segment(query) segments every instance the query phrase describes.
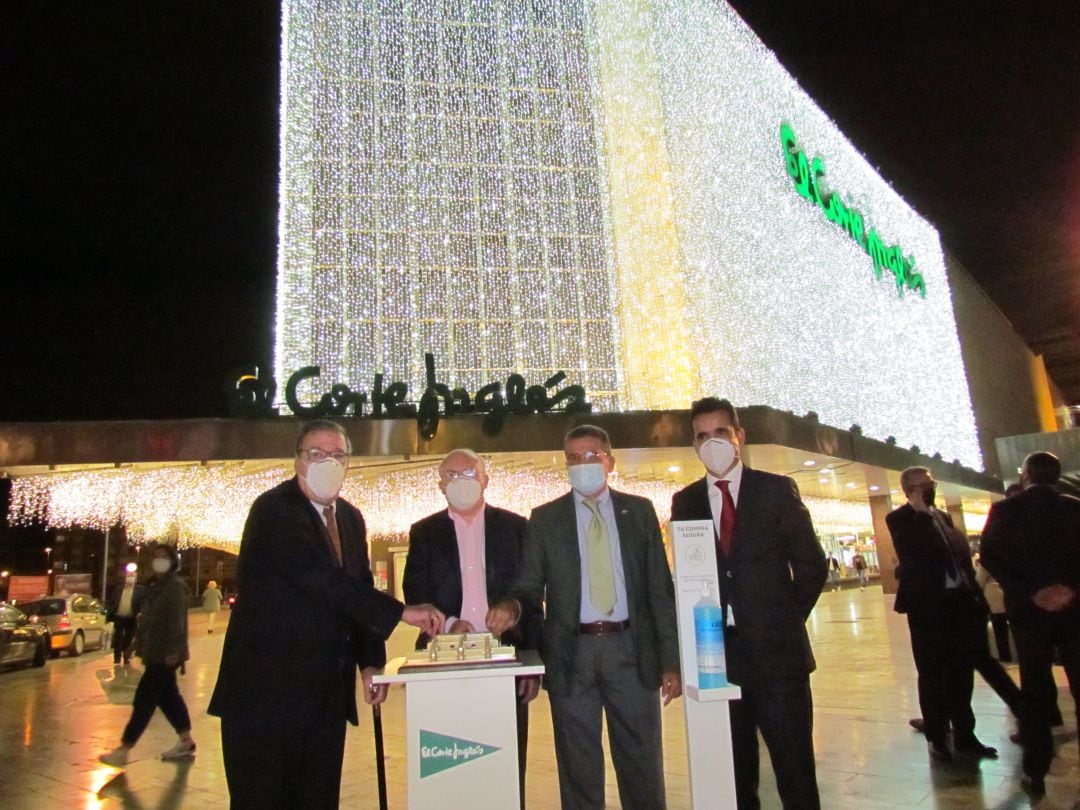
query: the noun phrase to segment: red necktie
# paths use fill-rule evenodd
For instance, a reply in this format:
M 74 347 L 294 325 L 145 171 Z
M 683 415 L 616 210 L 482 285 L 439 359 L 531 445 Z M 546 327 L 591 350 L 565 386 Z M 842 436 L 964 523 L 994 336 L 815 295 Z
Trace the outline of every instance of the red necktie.
M 340 567 L 343 561 L 341 543 L 337 525 L 333 506 L 326 506 L 323 512 L 326 522 L 327 529 L 336 564 Z
M 717 480 L 716 485 L 720 488 L 722 497 L 722 508 L 720 518 L 720 546 L 724 556 L 729 557 L 732 549 L 736 518 L 735 505 L 730 489 L 730 480 Z

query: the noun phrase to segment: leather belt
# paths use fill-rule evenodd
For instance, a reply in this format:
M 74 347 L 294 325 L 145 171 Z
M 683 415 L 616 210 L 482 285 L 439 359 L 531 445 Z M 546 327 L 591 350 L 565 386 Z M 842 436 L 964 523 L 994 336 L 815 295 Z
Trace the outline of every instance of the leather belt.
M 600 621 L 579 625 L 579 631 L 581 634 L 597 636 L 612 634 L 620 632 L 629 628 L 631 623 L 628 619 L 620 622 Z

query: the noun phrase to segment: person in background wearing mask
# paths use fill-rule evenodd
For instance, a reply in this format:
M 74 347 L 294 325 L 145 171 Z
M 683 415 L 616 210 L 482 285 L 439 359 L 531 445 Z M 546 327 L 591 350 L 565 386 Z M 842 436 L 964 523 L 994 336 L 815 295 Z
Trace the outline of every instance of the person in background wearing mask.
M 145 592 L 144 586 L 136 580 L 137 565 L 133 562 L 128 562 L 122 566 L 123 580 L 113 586 L 108 605 L 107 620 L 114 623 L 114 633 L 112 643 L 114 665 L 119 665 L 122 657 L 124 667 L 129 665 L 137 630 L 138 616 L 140 612 Z
M 487 615 L 486 624 L 497 635 L 509 630 L 544 602 L 546 607 L 542 649 L 553 727 L 563 810 L 602 810 L 605 806 L 605 772 L 601 727 L 605 717 L 622 808 L 629 810 L 663 810 L 666 806 L 662 754 L 659 690 L 666 704 L 681 695 L 674 589 L 655 510 L 648 499 L 611 490 L 606 483 L 615 463 L 606 431 L 584 424 L 568 432 L 563 443 L 572 492 L 534 509 L 529 520 L 522 572 L 507 598 L 497 603 Z
M 202 609 L 207 615 L 207 633 L 211 635 L 214 631 L 214 625 L 216 616 L 220 609 L 223 596 L 217 585 L 216 581 L 210 581 L 204 590 L 202 596 Z
M 360 668 L 365 702 L 374 705 L 384 701 L 387 688 L 370 682 L 385 661 L 385 641 L 400 620 L 431 634 L 442 628 L 445 617 L 431 605 L 406 606 L 374 587 L 367 552 L 365 525 L 360 511 L 339 496 L 352 450 L 345 429 L 336 423 L 318 419 L 303 425 L 296 445 L 295 476 L 259 496 L 252 506 L 243 532 L 238 561 L 238 601 L 227 627 L 218 679 L 207 712 L 221 718 L 223 759 L 233 808 L 338 808 L 346 723 L 358 724 L 355 675 Z
M 449 506 L 411 525 L 403 587 L 404 597 L 408 603 L 431 603 L 447 616 L 442 632 L 451 633 L 487 632 L 486 617 L 489 607 L 503 598 L 519 574 L 525 541 L 526 519 L 518 514 L 488 504 L 485 499 L 488 478 L 483 460 L 471 449 L 458 449 L 450 452 L 439 465 L 439 486 Z M 528 703 L 536 697 L 540 684 L 539 677 L 518 679 L 518 736 L 519 774 L 524 808 L 524 783 L 528 722 Z M 502 641 L 522 649 L 538 649 L 543 618 L 539 606 L 534 606 L 512 631 L 503 634 Z M 417 649 L 424 649 L 430 637 L 422 632 L 416 642 Z
M 817 540 L 809 513 L 792 478 L 746 468 L 740 456 L 746 438 L 733 405 L 727 400 L 708 396 L 691 404 L 690 417 L 693 444 L 707 474 L 672 496 L 672 520 L 712 520 L 715 528 L 720 599 L 725 618 L 725 647 L 729 681 L 742 687 L 741 699 L 730 703 L 736 795 L 739 810 L 760 808 L 758 730 L 768 747 L 783 808 L 810 810 L 820 807 L 812 737 L 813 718 L 809 675 L 816 667 L 805 625 L 828 575 L 825 554 Z
M 160 708 L 178 735 L 178 743 L 160 755 L 163 760 L 178 759 L 195 755 L 196 745 L 191 736 L 191 724 L 187 707 L 178 689 L 177 670 L 188 658 L 188 588 L 177 575 L 179 561 L 176 549 L 171 545 L 159 544 L 153 548 L 151 563 L 153 574 L 148 586 L 136 637 L 136 650 L 144 665 L 144 672 L 135 691 L 132 714 L 122 736 L 121 745 L 98 758 L 104 764 L 120 768 L 127 766 L 129 753 L 145 730 L 156 708 Z
M 986 633 L 987 611 L 977 586 L 968 541 L 954 526 L 949 515 L 935 507 L 936 483 L 927 467 L 909 467 L 901 473 L 901 487 L 908 502 L 885 517 L 902 570 L 893 609 L 907 615 L 925 735 L 931 759 L 941 762 L 952 761 L 954 751 L 977 757 L 997 757 L 996 749 L 982 744 L 975 736 L 975 717 L 971 707 L 975 662 L 979 657 L 989 658 Z M 952 731 L 953 752 L 947 746 L 950 726 Z

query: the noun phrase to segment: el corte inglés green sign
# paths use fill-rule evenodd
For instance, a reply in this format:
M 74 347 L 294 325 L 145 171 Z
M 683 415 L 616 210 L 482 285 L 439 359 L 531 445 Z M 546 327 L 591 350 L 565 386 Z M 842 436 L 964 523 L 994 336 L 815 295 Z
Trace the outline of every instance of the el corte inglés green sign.
M 873 227 L 867 232 L 864 218 L 861 212 L 844 204 L 839 194 L 825 191 L 825 166 L 820 156 L 808 160 L 805 153 L 798 147 L 795 133 L 790 125 L 782 122 L 780 126 L 780 136 L 787 172 L 799 194 L 820 207 L 827 219 L 837 225 L 868 254 L 872 261 L 876 278 L 881 279 L 883 269 L 887 269 L 894 278 L 898 293 L 902 296 L 905 290 L 911 290 L 926 298 L 926 285 L 922 275 L 915 268 L 915 259 L 913 255 L 904 256 L 900 245 L 886 245 Z

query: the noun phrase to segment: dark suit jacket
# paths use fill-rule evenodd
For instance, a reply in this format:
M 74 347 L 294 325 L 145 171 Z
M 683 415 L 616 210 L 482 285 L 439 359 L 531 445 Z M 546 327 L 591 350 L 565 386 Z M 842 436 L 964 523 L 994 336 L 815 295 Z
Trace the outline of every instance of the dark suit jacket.
M 252 506 L 243 532 L 238 563 L 238 598 L 227 629 L 218 679 L 208 710 L 210 714 L 228 718 L 255 711 L 280 716 L 283 726 L 299 718 L 339 716 L 356 724 L 355 679 L 357 666 L 380 666 L 385 663 L 385 641 L 401 617 L 403 605 L 374 588 L 366 551 L 366 531 L 360 511 L 340 498 L 335 504 L 345 566 L 336 566 L 322 517 L 301 490 L 295 477 L 260 495 Z
M 546 615 L 542 636 L 541 653 L 546 669 L 544 685 L 553 694 L 566 694 L 575 665 L 576 638 L 579 632 L 581 601 L 581 563 L 573 492 L 533 509 L 528 523 L 525 557 L 521 574 L 510 593 L 521 602 L 524 612 L 535 608 L 546 599 Z M 679 659 L 673 583 L 655 510 L 648 499 L 610 490 L 619 537 L 633 642 L 635 646 L 639 679 L 649 689 L 659 689 L 662 671 L 678 671 Z
M 442 510 L 413 524 L 410 529 L 409 547 L 403 585 L 406 602 L 410 604 L 432 603 L 447 616 L 460 616 L 463 596 L 459 553 L 455 526 L 448 510 Z M 504 509 L 485 504 L 484 511 L 486 583 L 489 606 L 505 597 L 518 575 L 523 554 L 527 521 L 524 517 Z M 503 641 L 524 649 L 538 649 L 542 623 L 542 611 L 537 606 L 521 617 L 515 629 L 504 634 Z M 422 632 L 417 641 L 418 650 L 426 645 L 428 637 Z
M 1080 593 L 1080 499 L 1058 493 L 1052 486 L 1036 485 L 1013 497 L 994 504 L 985 525 L 980 548 L 980 561 L 1001 585 L 1005 593 L 1007 610 L 1012 618 L 1022 621 L 1050 615 L 1037 608 L 1031 600 L 1036 591 L 1053 584 L 1065 584 Z M 1080 599 L 1067 609 L 1080 619 Z
M 729 634 L 726 649 L 729 679 L 735 684 L 747 684 L 758 678 L 806 677 L 816 666 L 805 625 L 827 577 L 827 561 L 794 481 L 787 477 L 754 470 L 744 466 L 736 509 L 736 526 L 731 557 L 726 560 L 717 548 L 721 602 L 732 611 L 736 631 Z M 712 520 L 707 479 L 703 477 L 672 496 L 672 520 Z
M 886 520 L 900 565 L 900 574 L 894 608 L 898 612 L 939 620 L 946 591 L 945 582 L 950 555 L 930 513 L 920 512 L 907 504 L 887 514 Z M 949 514 L 932 507 L 934 516 L 946 527 L 945 532 L 953 549 L 952 557 L 959 570 L 967 579 L 967 585 L 975 585 L 975 575 L 966 538 L 955 529 Z M 976 595 L 974 587 L 971 594 Z

